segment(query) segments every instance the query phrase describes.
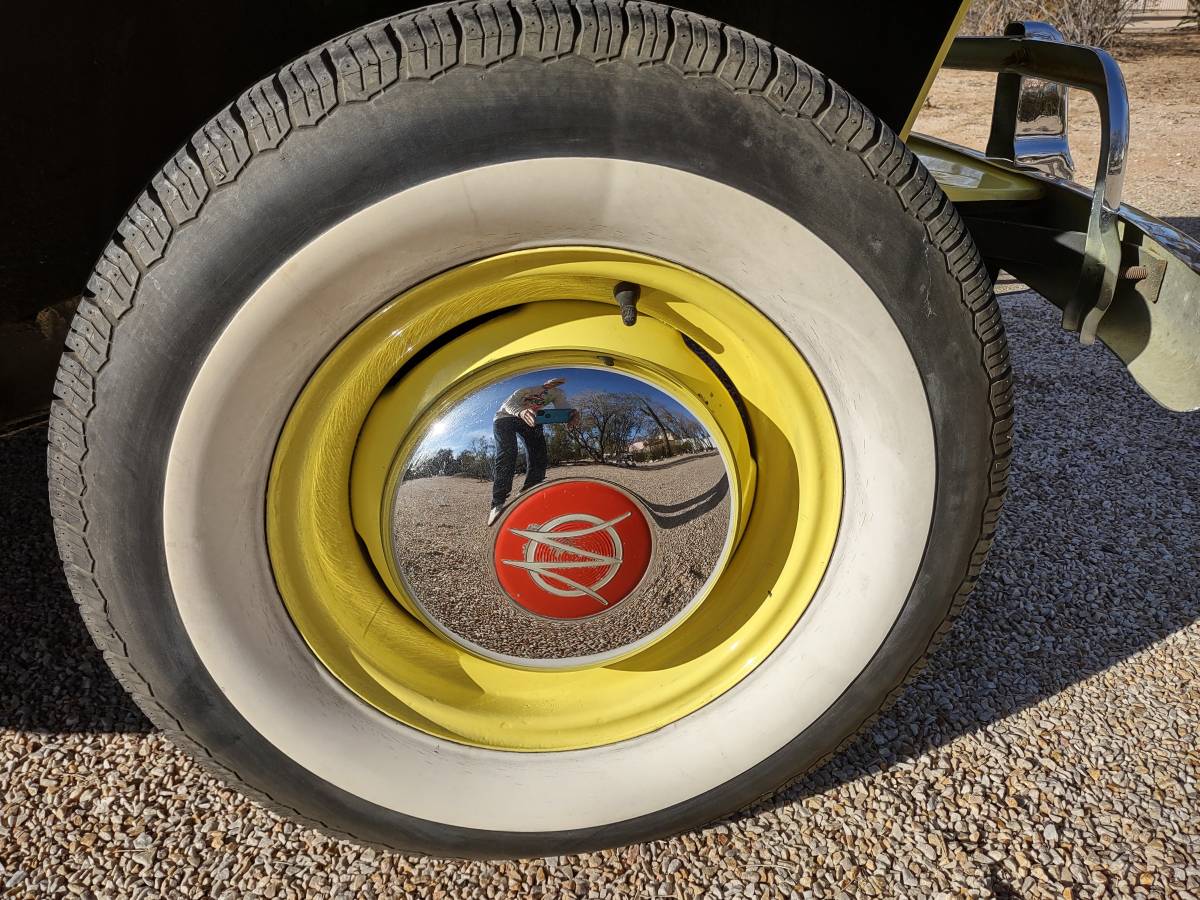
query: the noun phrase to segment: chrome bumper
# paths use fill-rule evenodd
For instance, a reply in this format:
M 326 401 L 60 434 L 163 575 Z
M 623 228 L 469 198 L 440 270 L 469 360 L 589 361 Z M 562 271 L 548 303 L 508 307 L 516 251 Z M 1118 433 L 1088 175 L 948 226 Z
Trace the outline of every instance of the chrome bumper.
M 1067 97 L 1064 84 L 1086 90 L 1095 97 L 1100 113 L 1102 131 L 1098 169 L 1076 292 L 1063 311 L 1063 328 L 1080 334 L 1081 343 L 1091 344 L 1115 294 L 1121 256 L 1115 213 L 1119 209 L 1129 140 L 1129 104 L 1123 77 L 1115 60 L 1105 50 L 1065 43 L 1056 28 L 1037 22 L 1015 22 L 1008 27 L 1005 37 L 956 39 L 944 63 L 945 67 L 998 72 L 998 78 L 987 155 L 1031 165 L 1055 177 L 1070 177 L 1073 171 L 1066 132 Z M 1027 84 L 1026 78 L 1044 79 L 1049 86 Z

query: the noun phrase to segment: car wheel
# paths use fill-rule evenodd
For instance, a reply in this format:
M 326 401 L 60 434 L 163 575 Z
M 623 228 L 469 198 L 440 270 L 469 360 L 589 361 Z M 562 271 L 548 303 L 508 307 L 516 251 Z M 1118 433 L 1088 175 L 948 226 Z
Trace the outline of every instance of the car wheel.
M 954 207 L 896 135 L 838 86 L 781 49 L 703 17 L 650 3 L 534 1 L 433 6 L 338 37 L 254 86 L 197 131 L 132 206 L 95 269 L 59 370 L 48 457 L 55 528 L 70 583 L 98 646 L 150 719 L 234 784 L 291 816 L 361 841 L 456 857 L 554 854 L 638 841 L 697 826 L 749 803 L 827 758 L 882 708 L 946 628 L 979 574 L 1000 511 L 1009 454 L 1011 391 L 1006 345 L 987 273 Z M 563 400 L 580 419 L 522 429 L 528 491 L 502 496 L 498 521 L 487 525 L 499 469 L 522 466 L 496 424 L 509 395 L 564 377 Z

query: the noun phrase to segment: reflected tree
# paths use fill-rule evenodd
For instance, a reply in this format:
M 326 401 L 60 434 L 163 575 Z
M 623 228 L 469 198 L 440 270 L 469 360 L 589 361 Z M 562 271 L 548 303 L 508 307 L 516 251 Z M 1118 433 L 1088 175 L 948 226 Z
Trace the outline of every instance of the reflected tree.
M 659 431 L 664 449 L 664 457 L 670 457 L 674 455 L 671 439 L 671 432 L 664 420 L 670 415 L 666 409 L 656 410 L 654 405 L 647 398 L 643 397 L 638 399 L 641 409 L 653 422 Z
M 493 442 L 483 437 L 478 437 L 473 440 L 468 448 L 460 452 L 458 459 L 459 470 L 463 475 L 473 477 L 481 481 L 491 481 L 493 477 L 496 454 Z
M 628 445 L 644 426 L 645 415 L 640 398 L 632 394 L 623 394 L 593 391 L 586 391 L 574 398 L 580 418 L 578 427 L 568 430 L 580 451 L 580 455 L 599 463 L 605 463 L 627 452 Z
M 550 466 L 574 462 L 608 464 L 667 458 L 686 452 L 713 449 L 706 430 L 697 419 L 686 412 L 657 402 L 647 394 L 627 392 L 584 391 L 570 398 L 579 415 L 578 427 L 551 425 L 544 428 Z M 464 448 L 458 451 L 448 447 L 426 450 L 411 462 L 405 472 L 405 480 L 443 476 L 459 476 L 489 482 L 494 476 L 496 457 L 494 440 L 478 435 Z M 516 460 L 516 473 L 523 473 L 527 465 L 523 444 Z

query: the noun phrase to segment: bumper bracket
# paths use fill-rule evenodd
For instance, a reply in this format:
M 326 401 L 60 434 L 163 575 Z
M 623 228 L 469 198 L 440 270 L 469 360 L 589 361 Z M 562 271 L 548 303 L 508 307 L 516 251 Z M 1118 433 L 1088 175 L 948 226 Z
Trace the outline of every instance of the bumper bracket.
M 1059 179 L 1069 175 L 1070 156 L 1066 141 L 1066 100 L 1061 85 L 1069 85 L 1092 93 L 1099 107 L 1102 132 L 1098 168 L 1080 268 L 1073 295 L 1063 309 L 1063 328 L 1079 333 L 1082 344 L 1091 345 L 1116 293 L 1122 253 L 1117 225 L 1129 139 L 1129 103 L 1124 81 L 1115 59 L 1102 49 L 1064 43 L 1056 30 L 1040 22 L 1011 23 L 1004 37 L 968 37 L 955 40 L 945 61 L 945 67 L 999 73 L 987 156 L 1031 165 Z M 1025 78 L 1053 82 L 1050 88 L 1039 86 L 1025 89 Z M 1034 98 L 1041 94 L 1040 110 Z M 1043 134 L 1037 135 L 1039 117 Z

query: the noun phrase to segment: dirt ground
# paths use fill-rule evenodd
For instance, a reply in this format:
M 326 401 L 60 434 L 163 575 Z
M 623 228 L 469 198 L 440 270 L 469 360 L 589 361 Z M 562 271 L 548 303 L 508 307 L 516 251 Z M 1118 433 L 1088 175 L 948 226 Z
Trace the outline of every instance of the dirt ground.
M 1160 218 L 1197 216 L 1195 198 L 1200 187 L 1200 31 L 1128 34 L 1112 49 L 1123 70 L 1131 101 L 1131 146 L 1124 185 L 1124 201 Z M 978 149 L 986 144 L 996 76 L 982 73 L 942 70 L 916 123 L 915 130 Z M 1069 130 L 1078 181 L 1090 184 L 1094 179 L 1099 142 L 1099 117 L 1094 99 L 1085 92 L 1072 90 L 1069 102 Z

